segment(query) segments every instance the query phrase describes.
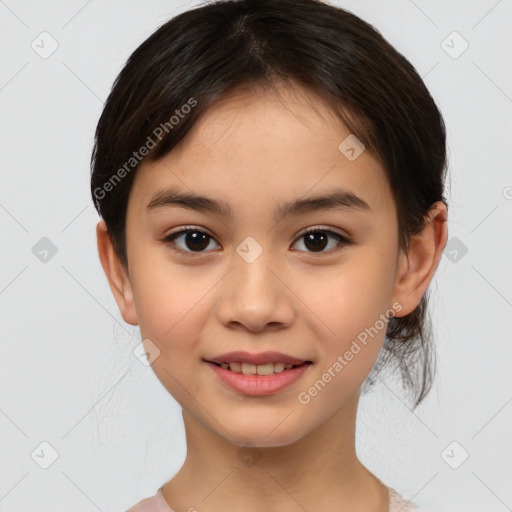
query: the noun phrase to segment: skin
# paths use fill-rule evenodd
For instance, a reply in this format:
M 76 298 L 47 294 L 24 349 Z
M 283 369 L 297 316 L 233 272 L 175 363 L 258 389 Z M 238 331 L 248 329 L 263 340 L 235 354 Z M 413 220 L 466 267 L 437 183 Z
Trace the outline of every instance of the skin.
M 279 88 L 280 95 L 261 90 L 234 92 L 210 108 L 181 146 L 157 162 L 141 165 L 136 175 L 127 208 L 127 240 L 128 270 L 120 263 L 103 220 L 97 224 L 98 251 L 105 274 L 125 322 L 140 326 L 142 339 L 150 339 L 161 352 L 150 367 L 182 408 L 187 440 L 187 457 L 180 471 L 162 488 L 167 503 L 177 511 L 225 512 L 226 508 L 247 512 L 352 510 L 387 512 L 389 494 L 384 484 L 361 464 L 355 451 L 355 424 L 361 386 L 376 361 L 385 337 L 385 327 L 306 405 L 296 398 L 323 375 L 364 329 L 375 325 L 380 315 L 399 303 L 398 317 L 414 311 L 432 279 L 447 240 L 446 205 L 435 202 L 424 230 L 411 239 L 407 254 L 399 249 L 395 204 L 381 163 L 367 151 L 351 162 L 337 148 L 349 133 L 322 99 L 301 88 Z M 274 350 L 314 362 L 300 380 L 276 394 L 261 397 L 247 396 L 227 388 L 202 360 L 233 350 L 261 351 Z M 371 211 L 327 210 L 286 217 L 276 224 L 270 214 L 280 202 L 326 193 L 343 186 L 370 204 Z M 155 193 L 170 186 L 228 202 L 236 216 L 232 219 L 177 207 L 167 207 L 148 212 L 146 207 Z M 161 241 L 171 231 L 191 225 L 213 237 L 201 254 L 182 236 L 174 240 L 174 247 L 193 254 L 188 257 L 171 250 L 172 242 Z M 329 236 L 328 245 L 316 253 L 301 234 L 304 229 L 318 226 L 331 229 L 354 240 L 337 251 L 338 239 Z M 247 236 L 253 237 L 264 250 L 254 262 L 248 264 L 235 250 Z M 255 457 L 255 463 L 245 463 L 239 456 L 242 449 Z

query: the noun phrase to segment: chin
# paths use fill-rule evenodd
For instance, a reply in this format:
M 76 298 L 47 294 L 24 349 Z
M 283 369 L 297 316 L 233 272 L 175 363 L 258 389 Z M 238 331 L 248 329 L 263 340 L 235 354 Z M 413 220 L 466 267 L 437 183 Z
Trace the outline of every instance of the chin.
M 252 421 L 248 422 L 239 422 L 229 425 L 228 429 L 231 436 L 227 437 L 223 435 L 227 441 L 236 446 L 245 447 L 261 448 L 287 446 L 301 439 L 304 435 L 303 430 L 304 426 L 300 426 L 293 422 L 283 421 L 283 416 L 274 420 L 270 418 L 263 422 Z

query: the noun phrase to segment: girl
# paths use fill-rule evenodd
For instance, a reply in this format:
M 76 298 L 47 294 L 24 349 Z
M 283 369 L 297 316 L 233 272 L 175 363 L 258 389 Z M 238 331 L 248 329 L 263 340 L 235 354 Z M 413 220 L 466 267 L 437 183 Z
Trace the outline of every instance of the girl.
M 417 509 L 392 488 L 387 486 L 360 462 L 355 451 L 355 426 L 359 396 L 372 385 L 380 369 L 395 364 L 412 394 L 414 408 L 426 397 L 432 383 L 431 340 L 425 327 L 426 295 L 447 239 L 447 205 L 443 194 L 446 164 L 445 127 L 437 107 L 412 65 L 371 26 L 347 11 L 315 0 L 222 0 L 182 13 L 159 28 L 134 52 L 117 78 L 98 124 L 92 160 L 91 193 L 101 219 L 97 226 L 98 254 L 124 321 L 140 327 L 146 357 L 159 380 L 182 407 L 187 443 L 187 459 L 175 476 L 130 511 L 199 511 L 203 512 L 336 511 L 381 512 Z

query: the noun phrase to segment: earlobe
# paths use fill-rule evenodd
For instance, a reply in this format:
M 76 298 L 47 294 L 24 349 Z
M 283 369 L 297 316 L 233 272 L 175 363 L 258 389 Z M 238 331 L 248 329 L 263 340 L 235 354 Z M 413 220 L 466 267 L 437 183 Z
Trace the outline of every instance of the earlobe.
M 112 239 L 107 229 L 106 222 L 102 219 L 98 223 L 96 227 L 98 254 L 110 287 L 123 318 L 126 322 L 132 325 L 138 325 L 138 321 L 133 296 L 132 286 L 125 268 L 121 262 L 115 251 Z
M 402 305 L 399 316 L 404 316 L 412 312 L 419 305 L 420 301 L 432 279 L 436 270 L 447 241 L 447 208 L 443 202 L 439 201 L 432 205 L 424 227 L 420 233 L 411 236 L 407 253 L 401 251 L 396 275 L 393 299 Z

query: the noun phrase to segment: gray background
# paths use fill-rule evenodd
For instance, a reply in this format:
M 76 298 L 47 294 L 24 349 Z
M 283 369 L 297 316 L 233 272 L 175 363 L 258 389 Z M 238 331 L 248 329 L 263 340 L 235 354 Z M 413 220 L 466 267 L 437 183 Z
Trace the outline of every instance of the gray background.
M 94 129 L 113 81 L 129 54 L 165 20 L 196 3 L 164 1 L 0 0 L 0 137 L 1 151 L 0 224 L 2 243 L 0 274 L 0 511 L 122 511 L 153 492 L 179 469 L 186 453 L 180 408 L 158 382 L 151 369 L 141 364 L 131 353 L 140 341 L 138 329 L 123 322 L 103 273 L 96 251 L 95 226 L 98 219 L 89 194 L 89 161 Z M 449 132 L 449 243 L 431 287 L 431 310 L 437 336 L 439 369 L 434 388 L 422 407 L 411 413 L 397 382 L 385 380 L 360 402 L 357 450 L 364 464 L 386 483 L 425 508 L 438 511 L 512 511 L 512 353 L 511 324 L 512 291 L 510 222 L 512 207 L 511 143 L 512 127 L 512 1 L 366 0 L 337 2 L 376 26 L 417 68 L 443 112 Z M 53 449 L 59 456 L 46 470 L 40 466 L 52 463 Z

